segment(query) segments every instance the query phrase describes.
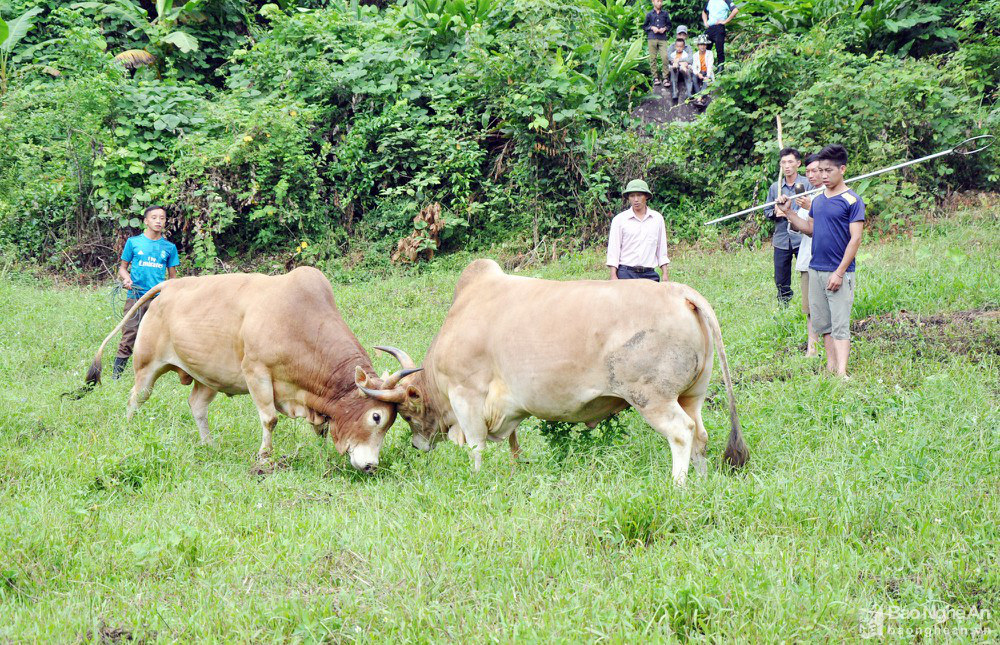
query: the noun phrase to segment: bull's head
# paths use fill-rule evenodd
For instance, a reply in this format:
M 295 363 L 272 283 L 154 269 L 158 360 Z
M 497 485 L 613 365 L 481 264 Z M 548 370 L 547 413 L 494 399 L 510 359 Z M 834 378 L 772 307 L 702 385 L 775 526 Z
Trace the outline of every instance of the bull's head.
M 418 375 L 404 383 L 400 383 L 401 377 L 391 384 L 387 381 L 382 388 L 373 388 L 357 379 L 356 384 L 360 391 L 372 398 L 384 402 L 397 404 L 398 414 L 406 420 L 412 431 L 411 441 L 413 446 L 423 451 L 430 451 L 441 436 L 440 432 L 441 424 L 437 412 L 427 405 L 422 375 Z M 392 354 L 400 363 L 402 368 L 397 374 L 407 375 L 419 371 L 412 359 L 403 351 L 393 347 L 378 346 L 376 349 Z
M 396 406 L 387 401 L 366 397 L 360 391 L 341 399 L 339 414 L 336 414 L 338 430 L 334 435 L 336 448 L 341 454 L 348 453 L 352 466 L 366 473 L 373 472 L 378 465 L 381 447 L 388 429 L 393 425 L 396 417 Z M 400 379 L 417 370 L 401 369 L 394 374 L 380 379 L 368 375 L 361 366 L 356 366 L 355 380 L 359 388 L 394 389 Z

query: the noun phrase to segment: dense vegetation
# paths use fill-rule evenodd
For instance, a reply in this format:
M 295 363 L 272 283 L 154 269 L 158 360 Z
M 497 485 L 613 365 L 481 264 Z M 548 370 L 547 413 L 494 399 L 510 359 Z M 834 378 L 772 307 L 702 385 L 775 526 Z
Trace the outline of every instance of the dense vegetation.
M 275 462 L 265 467 L 254 463 L 261 430 L 249 397 L 217 398 L 208 412 L 217 446 L 200 447 L 184 389 L 172 373 L 162 378 L 140 413 L 126 425 L 124 407 L 131 379 L 107 382 L 81 401 L 60 400 L 59 393 L 76 387 L 103 336 L 121 315 L 97 289 L 53 288 L 30 276 L 0 273 L 0 351 L 0 641 L 23 642 L 503 642 L 856 642 L 882 627 L 891 642 L 991 642 L 1000 634 L 1000 430 L 1000 319 L 998 315 L 1000 223 L 986 201 L 939 221 L 917 222 L 913 234 L 862 246 L 851 381 L 832 378 L 802 352 L 806 323 L 798 307 L 774 307 L 768 250 L 677 254 L 671 273 L 702 291 L 718 312 L 737 387 L 736 399 L 752 457 L 742 473 L 733 475 L 719 467 L 728 427 L 725 395 L 717 372 L 705 415 L 709 439 L 709 473 L 679 490 L 671 484 L 669 446 L 632 411 L 620 417 L 628 434 L 594 448 L 550 444 L 529 422 L 519 435 L 528 461 L 512 466 L 506 444 L 489 445 L 481 472 L 473 475 L 468 450 L 446 443 L 427 455 L 412 449 L 402 420 L 388 434 L 378 475 L 362 477 L 305 423 L 281 419 L 274 436 Z M 421 358 L 447 310 L 457 276 L 458 252 L 417 275 L 336 287 L 339 307 L 364 346 L 392 342 Z M 595 248 L 530 271 L 553 280 L 603 276 L 601 251 Z M 379 355 L 376 369 L 392 368 L 392 359 Z
M 715 99 L 699 122 L 644 130 L 629 115 L 649 90 L 644 38 L 637 30 L 647 3 L 618 0 L 409 0 L 405 2 L 200 0 L 112 0 L 70 3 L 53 0 L 0 0 L 0 17 L 22 28 L 4 42 L 0 109 L 0 253 L 61 271 L 108 263 L 145 204 L 168 204 L 173 221 L 170 237 L 181 245 L 188 262 L 207 269 L 223 259 L 299 254 L 297 261 L 317 263 L 333 276 L 352 266 L 384 264 L 396 240 L 413 231 L 413 216 L 434 201 L 444 208 L 443 246 L 474 249 L 505 242 L 524 250 L 559 237 L 577 242 L 602 237 L 625 179 L 645 175 L 657 193 L 655 205 L 668 214 L 674 238 L 696 236 L 701 222 L 761 197 L 774 171 L 774 113 L 784 117 L 787 143 L 811 150 L 834 140 L 849 145 L 856 172 L 949 146 L 968 136 L 1000 129 L 1000 0 L 923 2 L 909 0 L 748 2 L 731 28 L 730 64 L 715 86 Z M 999 150 L 973 158 L 954 158 L 891 176 L 863 188 L 878 228 L 904 226 L 912 213 L 955 189 L 997 189 Z M 666 1 L 675 22 L 700 27 L 699 1 Z M 760 236 L 753 221 L 743 236 Z

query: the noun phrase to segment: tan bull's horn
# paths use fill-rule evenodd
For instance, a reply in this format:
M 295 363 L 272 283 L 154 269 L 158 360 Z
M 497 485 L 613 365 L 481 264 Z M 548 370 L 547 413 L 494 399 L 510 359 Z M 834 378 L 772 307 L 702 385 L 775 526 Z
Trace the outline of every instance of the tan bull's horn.
M 383 383 L 383 388 L 386 389 L 394 388 L 402 378 L 414 373 L 421 371 L 424 368 L 411 368 L 409 369 L 402 369 L 389 376 Z
M 415 362 L 403 351 L 397 348 L 389 346 L 376 346 L 375 349 L 388 353 L 395 357 L 404 369 L 412 369 L 416 367 Z
M 358 389 L 368 396 L 381 401 L 392 403 L 402 403 L 406 398 L 406 392 L 405 388 L 395 388 L 390 390 L 384 389 L 372 389 L 361 385 L 357 385 Z

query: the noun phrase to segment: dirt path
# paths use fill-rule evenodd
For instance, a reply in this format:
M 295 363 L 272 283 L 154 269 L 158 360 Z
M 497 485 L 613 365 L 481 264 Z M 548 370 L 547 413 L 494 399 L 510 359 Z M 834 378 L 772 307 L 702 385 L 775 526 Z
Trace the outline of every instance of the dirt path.
M 644 125 L 650 123 L 661 124 L 675 122 L 688 122 L 693 121 L 704 111 L 704 107 L 699 107 L 689 102 L 682 102 L 675 106 L 670 96 L 670 89 L 663 86 L 654 86 L 649 96 L 645 98 L 636 110 L 632 113 L 633 117 L 640 119 Z

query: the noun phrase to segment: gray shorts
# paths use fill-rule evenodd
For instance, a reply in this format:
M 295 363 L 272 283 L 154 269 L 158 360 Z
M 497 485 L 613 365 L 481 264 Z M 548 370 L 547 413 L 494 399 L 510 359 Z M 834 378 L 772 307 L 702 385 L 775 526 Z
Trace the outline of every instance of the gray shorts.
M 840 289 L 836 291 L 830 291 L 825 288 L 832 273 L 809 269 L 809 311 L 814 330 L 820 336 L 830 334 L 835 340 L 850 340 L 850 319 L 856 285 L 855 272 L 847 272 L 844 277 Z

